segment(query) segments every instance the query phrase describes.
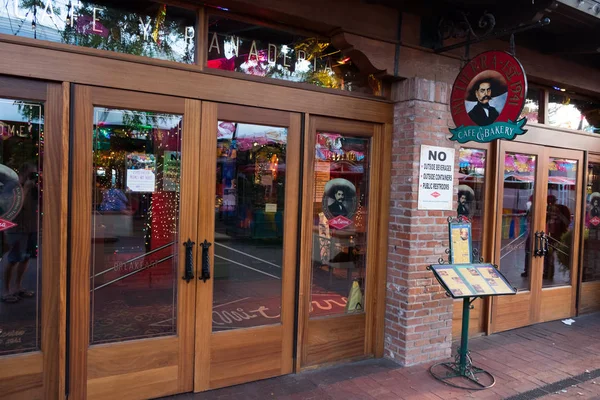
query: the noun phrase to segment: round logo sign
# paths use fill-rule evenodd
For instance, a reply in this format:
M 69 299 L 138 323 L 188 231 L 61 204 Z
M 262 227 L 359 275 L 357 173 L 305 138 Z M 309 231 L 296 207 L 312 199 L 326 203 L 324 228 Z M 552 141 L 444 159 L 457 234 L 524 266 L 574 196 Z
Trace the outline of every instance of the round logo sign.
M 497 122 L 506 123 L 514 123 L 520 116 L 524 106 L 527 93 L 527 82 L 525 72 L 519 61 L 509 53 L 501 51 L 488 51 L 478 55 L 468 62 L 463 68 L 456 79 L 452 89 L 450 102 L 452 119 L 457 127 L 478 126 L 488 126 Z
M 19 214 L 23 204 L 23 189 L 19 182 L 19 177 L 12 169 L 4 165 L 0 164 L 0 219 L 4 220 L 11 221 Z

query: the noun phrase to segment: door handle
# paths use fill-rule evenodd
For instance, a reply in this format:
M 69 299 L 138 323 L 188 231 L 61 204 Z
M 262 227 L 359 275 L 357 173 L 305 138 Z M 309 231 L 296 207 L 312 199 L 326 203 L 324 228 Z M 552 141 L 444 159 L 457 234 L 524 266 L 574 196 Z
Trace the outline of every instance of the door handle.
M 535 257 L 539 257 L 542 256 L 541 243 L 541 232 L 537 232 L 537 230 L 534 234 L 535 237 L 534 242 L 534 255 Z
M 548 253 L 549 241 L 548 236 L 544 231 L 542 234 L 542 255 L 545 257 Z
M 199 245 L 203 246 L 202 247 L 202 262 L 201 275 L 198 279 L 204 281 L 205 283 L 207 279 L 210 279 L 210 269 L 209 248 L 212 243 L 208 242 L 205 238 L 205 241 Z
M 193 274 L 194 269 L 193 260 L 193 247 L 195 243 L 190 239 L 182 244 L 185 246 L 185 275 L 181 278 L 187 282 L 187 283 L 194 278 L 194 272 Z

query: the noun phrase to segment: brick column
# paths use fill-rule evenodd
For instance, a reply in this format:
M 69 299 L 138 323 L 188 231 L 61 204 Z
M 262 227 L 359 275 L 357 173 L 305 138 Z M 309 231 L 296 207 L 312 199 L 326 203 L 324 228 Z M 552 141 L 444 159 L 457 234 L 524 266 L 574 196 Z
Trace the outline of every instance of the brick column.
M 385 356 L 407 366 L 449 357 L 451 353 L 452 327 L 452 300 L 446 296 L 431 272 L 425 269 L 428 265 L 437 263 L 440 257 L 448 258 L 444 251 L 448 247 L 447 218 L 456 215 L 456 211 L 421 211 L 417 210 L 419 171 L 420 145 L 430 145 L 460 148 L 447 139 L 452 122 L 448 107 L 451 85 L 417 78 L 413 78 L 394 84 L 394 116 L 389 237 L 387 276 L 385 343 Z M 455 189 L 457 185 L 458 155 L 456 151 Z

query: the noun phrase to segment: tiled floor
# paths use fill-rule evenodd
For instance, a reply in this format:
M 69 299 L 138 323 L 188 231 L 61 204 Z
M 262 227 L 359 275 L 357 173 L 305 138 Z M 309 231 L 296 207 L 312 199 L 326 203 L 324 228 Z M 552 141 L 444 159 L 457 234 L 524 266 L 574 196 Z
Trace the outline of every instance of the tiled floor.
M 305 400 L 348 400 L 359 399 L 396 400 L 504 399 L 539 388 L 543 390 L 547 385 L 588 372 L 600 369 L 600 313 L 576 318 L 572 326 L 556 321 L 469 340 L 469 344 L 474 364 L 492 373 L 496 378 L 496 383 L 492 388 L 481 391 L 469 391 L 453 388 L 435 380 L 428 372 L 429 364 L 404 368 L 387 359 L 371 360 L 275 378 L 197 394 L 185 394 L 167 398 L 173 400 L 246 400 L 284 399 Z M 584 379 L 582 383 L 548 393 L 544 398 L 556 400 L 568 398 L 600 400 L 600 377 L 593 379 Z M 523 399 L 540 398 L 521 396 Z

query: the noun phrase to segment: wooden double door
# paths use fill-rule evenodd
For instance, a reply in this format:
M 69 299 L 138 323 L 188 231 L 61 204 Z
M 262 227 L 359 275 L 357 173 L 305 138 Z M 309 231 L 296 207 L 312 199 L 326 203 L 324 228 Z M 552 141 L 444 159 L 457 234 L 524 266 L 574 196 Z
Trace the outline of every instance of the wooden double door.
M 576 314 L 580 236 L 582 219 L 583 172 L 585 168 L 582 151 L 578 151 L 503 141 L 500 145 L 500 153 L 498 173 L 498 214 L 496 226 L 496 259 L 502 272 L 518 290 L 517 295 L 494 298 L 492 310 L 492 331 L 496 332 L 540 322 L 570 317 Z
M 293 372 L 294 309 L 300 158 L 300 137 L 300 114 L 212 103 L 188 99 L 76 85 L 72 88 L 72 172 L 70 244 L 70 284 L 68 396 L 73 399 L 153 398 L 181 392 L 200 391 Z

